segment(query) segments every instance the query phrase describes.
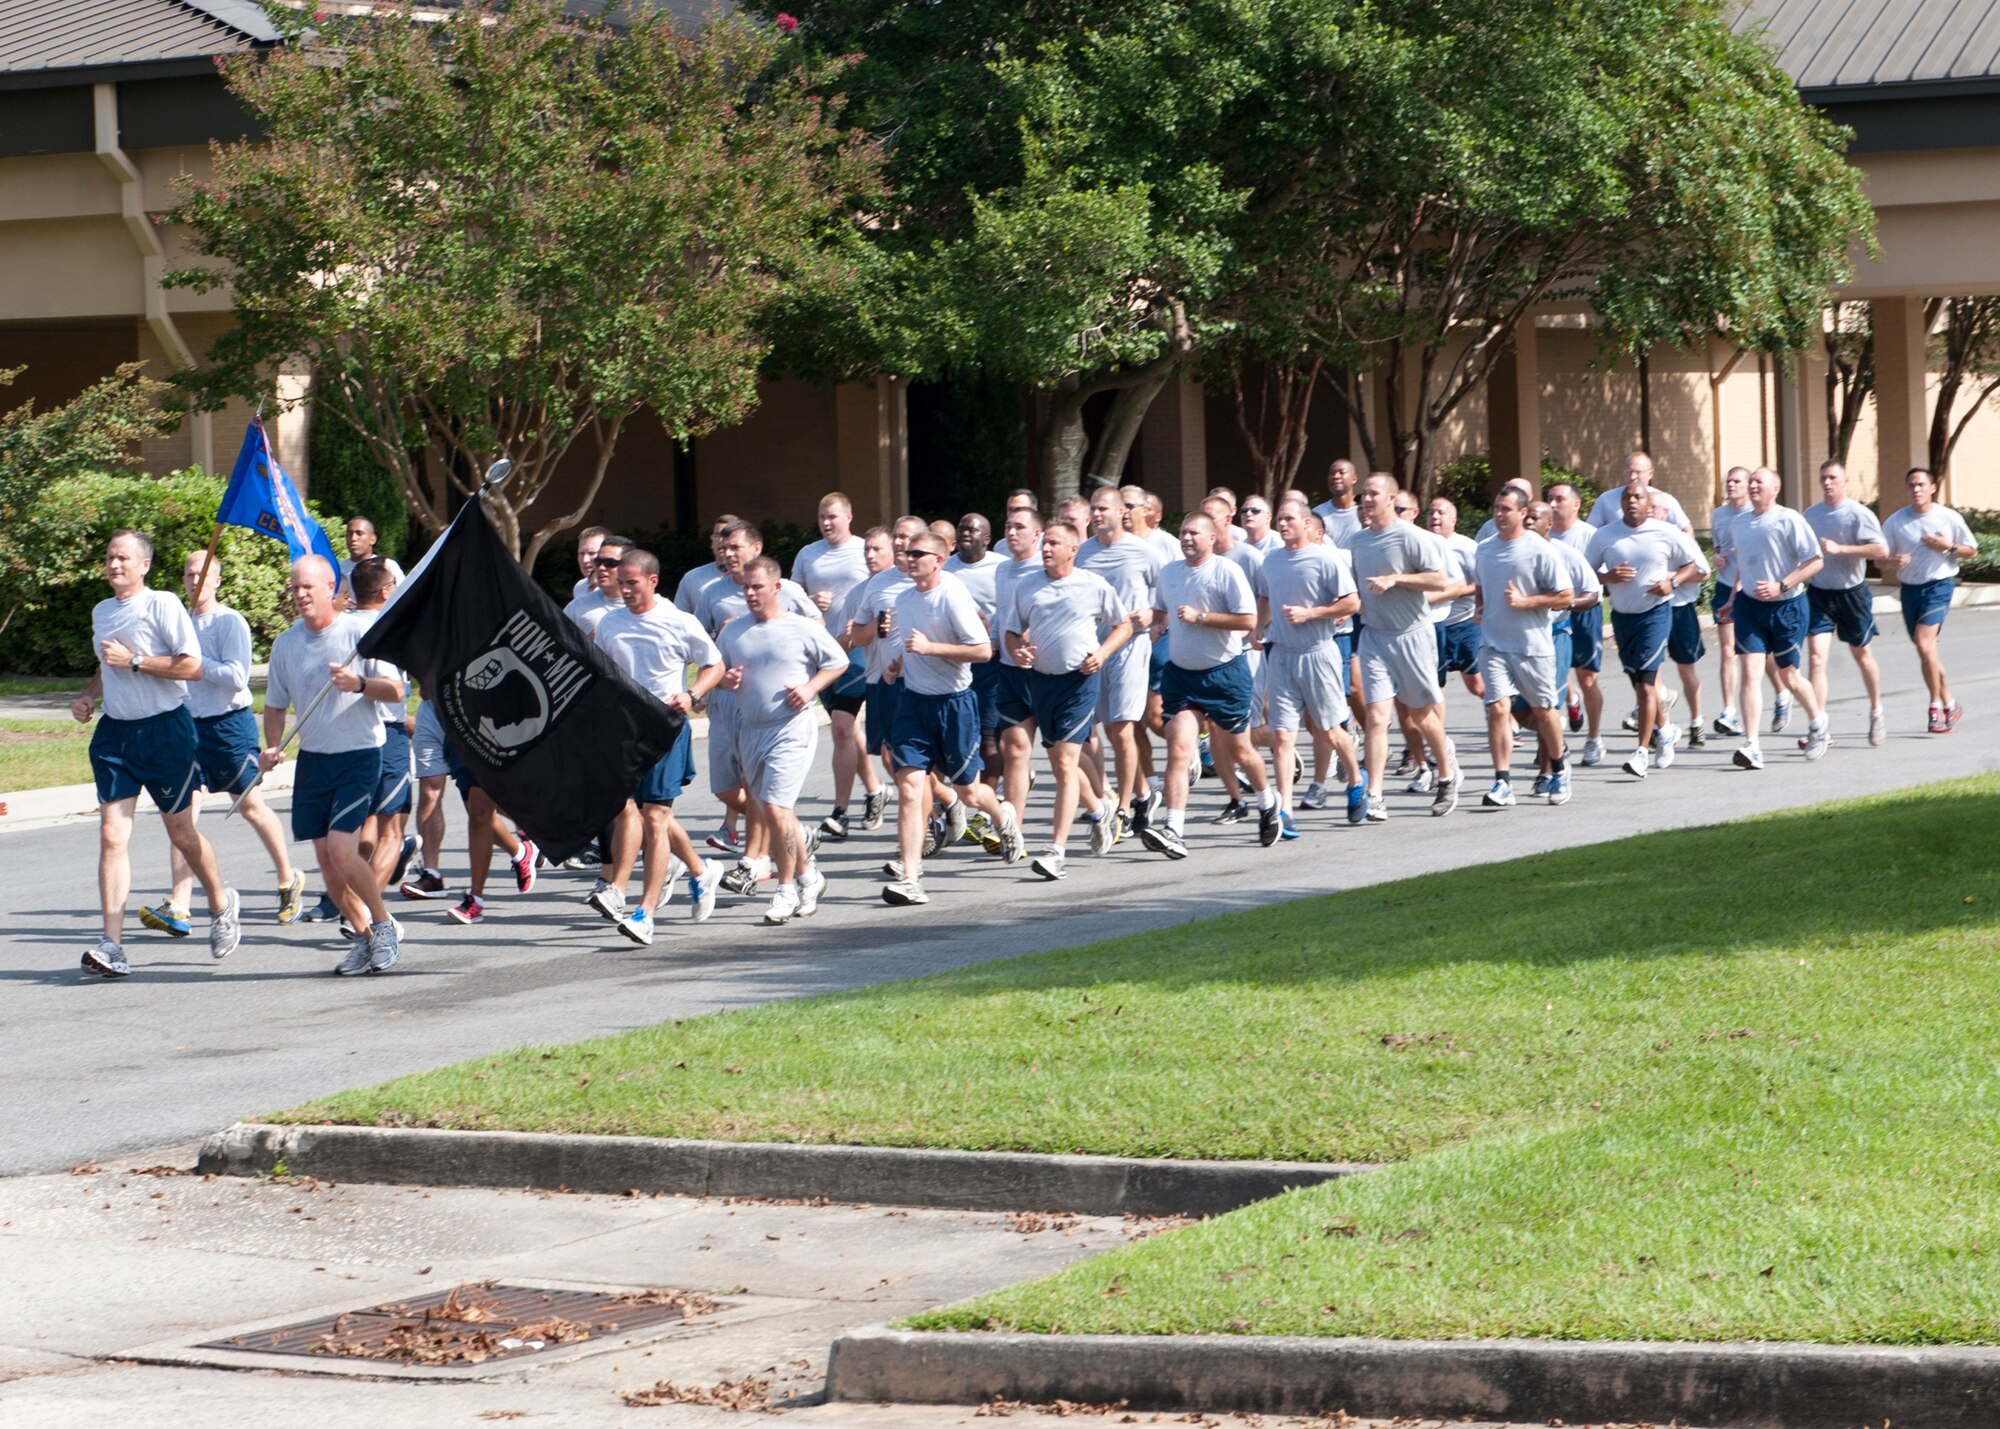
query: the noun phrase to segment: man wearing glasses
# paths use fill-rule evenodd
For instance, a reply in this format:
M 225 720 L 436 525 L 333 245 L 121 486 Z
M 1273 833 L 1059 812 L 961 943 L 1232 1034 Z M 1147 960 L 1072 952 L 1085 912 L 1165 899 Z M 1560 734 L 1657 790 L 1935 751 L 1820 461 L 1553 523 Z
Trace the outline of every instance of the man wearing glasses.
M 614 534 L 604 534 L 592 562 L 589 587 L 564 607 L 564 616 L 587 635 L 594 636 L 597 627 L 604 617 L 624 604 L 619 594 L 617 573 L 621 558 L 631 544 L 628 538 Z
M 1244 534 L 1244 543 L 1266 554 L 1281 547 L 1284 543 L 1273 529 L 1273 511 L 1270 503 L 1262 496 L 1253 496 L 1245 501 L 1239 512 Z

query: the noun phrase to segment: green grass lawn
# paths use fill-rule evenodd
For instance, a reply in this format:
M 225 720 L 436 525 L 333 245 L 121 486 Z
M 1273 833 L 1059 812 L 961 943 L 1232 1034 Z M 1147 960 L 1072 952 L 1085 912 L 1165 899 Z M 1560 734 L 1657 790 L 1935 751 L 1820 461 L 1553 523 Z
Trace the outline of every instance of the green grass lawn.
M 488 1058 L 297 1108 L 280 1119 L 1166 1155 L 1389 1161 L 1390 1169 L 1268 1202 L 918 1320 L 918 1325 L 1112 1331 L 1937 1342 L 2000 1341 L 2000 1114 L 2000 776 L 1435 875 L 935 977 Z
M 0 790 L 15 792 L 52 786 L 88 783 L 92 778 L 87 754 L 92 727 L 79 725 L 69 719 L 0 719 Z
M 82 676 L 72 677 L 0 676 L 0 697 L 25 695 L 74 694 L 82 689 L 87 677 Z

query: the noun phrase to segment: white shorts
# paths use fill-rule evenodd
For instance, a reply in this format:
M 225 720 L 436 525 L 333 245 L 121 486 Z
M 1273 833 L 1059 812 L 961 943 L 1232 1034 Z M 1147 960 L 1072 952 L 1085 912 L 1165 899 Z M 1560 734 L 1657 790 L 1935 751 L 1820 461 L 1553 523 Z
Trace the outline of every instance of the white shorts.
M 1373 626 L 1364 626 L 1357 647 L 1364 699 L 1371 704 L 1397 700 L 1412 708 L 1421 708 L 1443 701 L 1437 681 L 1437 625 L 1425 621 L 1414 628 L 1399 634 L 1386 633 Z
M 1485 684 L 1485 698 L 1488 703 L 1506 701 L 1518 695 L 1535 709 L 1553 709 L 1559 704 L 1554 652 L 1536 654 L 1499 650 L 1483 645 L 1478 666 Z
M 448 751 L 443 730 L 432 703 L 427 699 L 420 703 L 415 722 L 412 744 L 415 778 L 420 779 L 449 776 Z
M 1273 648 L 1266 651 L 1261 675 L 1268 701 L 1268 726 L 1275 730 L 1297 731 L 1309 727 L 1328 731 L 1346 723 L 1349 717 L 1344 664 L 1338 644 L 1331 642 L 1296 650 Z
M 809 709 L 784 724 L 743 726 L 737 731 L 736 751 L 750 794 L 762 803 L 785 809 L 795 808 L 813 764 L 818 742 L 818 727 Z
M 1139 633 L 1113 654 L 1100 670 L 1096 718 L 1100 724 L 1143 720 L 1148 695 L 1152 642 L 1148 634 Z

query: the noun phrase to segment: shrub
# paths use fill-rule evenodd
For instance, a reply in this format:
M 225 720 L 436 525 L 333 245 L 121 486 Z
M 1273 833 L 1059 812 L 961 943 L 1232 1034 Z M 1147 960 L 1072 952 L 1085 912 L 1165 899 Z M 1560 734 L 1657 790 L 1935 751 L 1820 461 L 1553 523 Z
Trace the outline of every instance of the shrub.
M 1979 550 L 1974 557 L 1960 563 L 1960 579 L 1970 582 L 2000 582 L 2000 534 L 1990 534 L 1976 531 L 1974 536 Z
M 312 502 L 343 527 L 346 519 L 355 515 L 367 516 L 375 525 L 379 538 L 377 553 L 402 563 L 409 546 L 410 515 L 397 477 L 382 468 L 371 456 L 362 438 L 336 417 L 323 412 L 314 416 L 310 430 L 310 495 Z
M 1433 497 L 1443 497 L 1452 501 L 1459 511 L 1457 530 L 1471 536 L 1492 515 L 1492 472 L 1489 455 L 1478 453 L 1456 459 L 1440 467 L 1433 485 Z M 1587 515 L 1601 488 L 1580 473 L 1543 457 L 1540 478 L 1544 489 L 1554 482 L 1566 482 L 1576 486 L 1581 494 L 1583 511 Z
M 1977 535 L 1993 535 L 2000 536 L 2000 510 L 1971 508 L 1960 508 L 1960 514 L 1973 532 Z
M 226 482 L 194 469 L 159 478 L 93 473 L 52 482 L 28 513 L 36 555 L 35 586 L 43 595 L 18 609 L 0 637 L 0 669 L 26 674 L 87 675 L 94 663 L 90 641 L 91 609 L 109 594 L 101 576 L 102 550 L 112 531 L 123 526 L 146 532 L 156 550 L 147 585 L 180 595 L 180 572 L 187 552 L 205 550 Z M 222 600 L 248 619 L 259 659 L 292 617 L 282 609 L 290 559 L 284 544 L 239 527 L 225 527 L 217 557 L 223 566 Z M 344 534 L 308 504 L 308 511 L 328 532 L 336 553 L 345 551 Z

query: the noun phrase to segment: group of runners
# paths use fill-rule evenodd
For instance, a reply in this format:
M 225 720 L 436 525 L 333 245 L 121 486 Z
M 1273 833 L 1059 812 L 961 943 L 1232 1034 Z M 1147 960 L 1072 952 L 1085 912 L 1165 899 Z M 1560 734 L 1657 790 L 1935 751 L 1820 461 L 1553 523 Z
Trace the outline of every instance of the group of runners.
M 1867 565 L 1894 572 L 1930 699 L 1925 729 L 1947 735 L 1961 717 L 1937 649 L 1959 563 L 1977 552 L 1971 533 L 1922 468 L 1907 474 L 1908 505 L 1883 522 L 1850 497 L 1838 463 L 1820 469 L 1821 501 L 1802 513 L 1782 506 L 1774 472 L 1733 468 L 1712 521 L 1713 561 L 1642 452 L 1587 512 L 1575 485 L 1507 481 L 1476 538 L 1459 534 L 1451 501 L 1419 502 L 1391 476 L 1333 462 L 1325 501 L 1214 491 L 1169 534 L 1153 492 L 1107 486 L 1043 512 L 1030 490 L 1009 494 L 997 542 L 985 516 L 855 529 L 852 502 L 836 491 L 818 503 L 820 536 L 783 572 L 752 522 L 724 515 L 711 526 L 712 562 L 684 572 L 669 597 L 657 555 L 600 526 L 582 532 L 568 617 L 645 692 L 687 715 L 706 713 L 706 775 L 726 822 L 698 843 L 674 807 L 697 773 L 691 726 L 647 774 L 595 849 L 570 864 L 598 875 L 583 903 L 642 945 L 685 880 L 688 916 L 707 920 L 722 892 L 762 900 L 770 925 L 814 915 L 826 889 L 819 848 L 881 828 L 895 792 L 896 822 L 880 895 L 893 906 L 926 904 L 925 865 L 964 840 L 1050 881 L 1065 878 L 1073 836 L 1101 856 L 1129 840 L 1170 859 L 1186 858 L 1191 789 L 1206 777 L 1220 788 L 1212 823 L 1250 823 L 1264 846 L 1301 837 L 1300 814 L 1334 807 L 1356 826 L 1386 821 L 1398 785 L 1442 817 L 1458 807 L 1465 774 L 1443 714 L 1453 676 L 1483 705 L 1492 773 L 1482 804 L 1571 800 L 1574 764 L 1605 764 L 1604 620 L 1634 694 L 1624 772 L 1645 779 L 1705 743 L 1698 596 L 1711 575 L 1723 689 L 1711 732 L 1740 737 L 1733 764 L 1763 769 L 1763 685 L 1772 684 L 1770 735 L 1807 716 L 1796 752 L 1816 761 L 1833 743 L 1826 670 L 1836 638 L 1853 652 L 1869 697 L 1868 743 L 1886 738 Z M 360 635 L 402 578 L 364 521 L 350 524 L 346 579 L 315 555 L 295 561 L 288 590 L 299 619 L 274 642 L 261 732 L 251 715 L 249 626 L 216 600 L 220 566 L 193 552 L 182 577 L 188 604 L 144 584 L 153 553 L 143 533 L 118 531 L 105 551 L 110 596 L 93 613 L 99 671 L 73 708 L 80 722 L 105 703 L 90 749 L 102 814 L 102 935 L 82 959 L 86 972 L 115 979 L 131 972 L 122 944 L 135 797 L 143 788 L 159 806 L 173 849 L 169 899 L 138 914 L 156 932 L 189 937 L 193 881 L 205 888 L 211 954 L 224 958 L 240 941 L 241 907 L 195 822 L 200 789 L 229 793 L 267 848 L 279 888 L 278 921 L 336 919 L 347 943 L 337 974 L 384 972 L 401 956 L 388 898 L 447 899 L 458 922 L 481 922 L 495 848 L 505 852 L 519 893 L 536 887 L 540 852 L 457 761 L 428 702 L 406 715 L 407 679 L 394 667 L 353 658 Z M 292 713 L 300 718 L 290 835 L 312 843 L 326 895 L 310 910 L 279 819 L 258 794 Z M 443 877 L 445 787 L 455 780 L 467 809 L 468 883 L 461 895 Z M 832 807 L 815 823 L 798 814 L 821 738 L 822 705 L 833 774 Z M 1031 855 L 1026 834 L 1037 741 L 1053 785 L 1046 835 Z M 1534 769 L 1529 796 L 1515 790 L 1516 752 Z

